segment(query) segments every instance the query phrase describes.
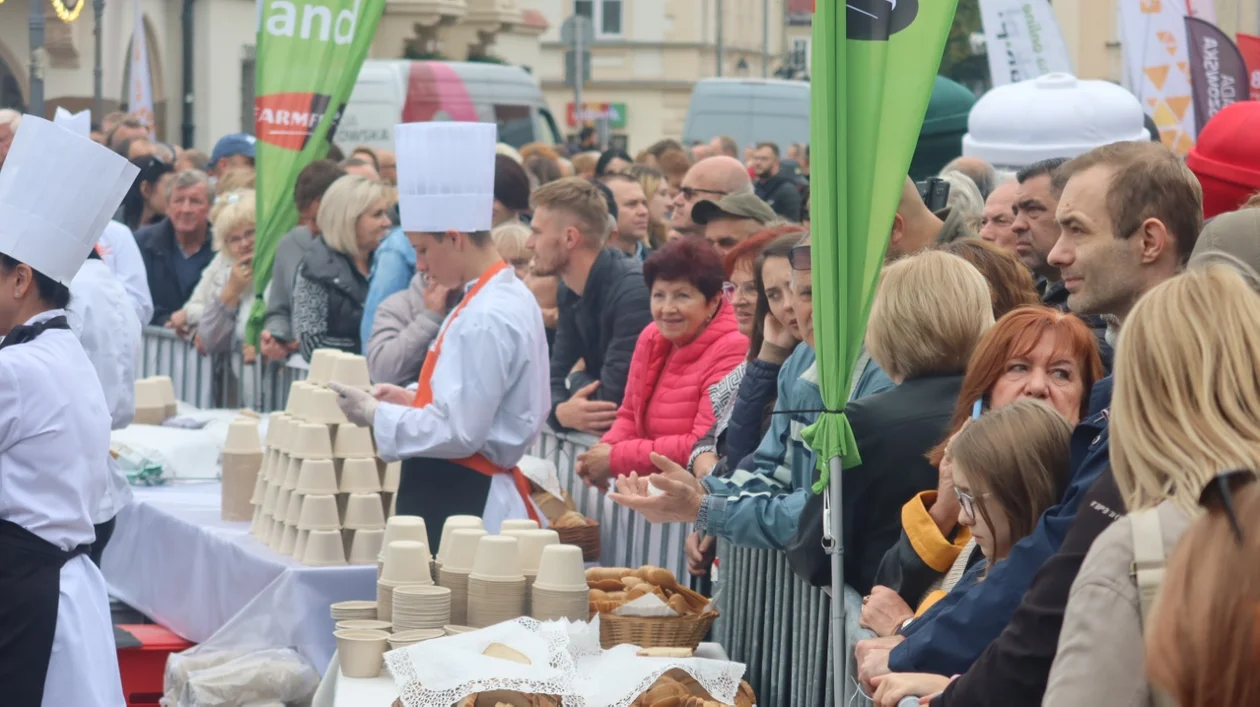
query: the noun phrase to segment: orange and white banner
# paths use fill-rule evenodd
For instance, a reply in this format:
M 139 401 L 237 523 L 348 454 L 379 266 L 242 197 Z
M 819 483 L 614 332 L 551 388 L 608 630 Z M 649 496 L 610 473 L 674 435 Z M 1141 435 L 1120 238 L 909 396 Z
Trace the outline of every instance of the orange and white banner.
M 1186 0 L 1120 0 L 1119 7 L 1127 86 L 1141 101 L 1145 110 L 1159 128 L 1162 142 L 1180 155 L 1187 154 L 1194 145 L 1197 133 L 1191 86 L 1186 20 Z
M 1216 25 L 1217 20 L 1215 0 L 1185 0 L 1187 16 L 1199 19 Z

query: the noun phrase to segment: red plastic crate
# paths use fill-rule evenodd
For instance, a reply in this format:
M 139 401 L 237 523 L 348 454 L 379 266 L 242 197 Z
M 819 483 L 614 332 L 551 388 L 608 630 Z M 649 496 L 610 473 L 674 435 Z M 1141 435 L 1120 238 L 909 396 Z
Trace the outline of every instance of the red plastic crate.
M 143 644 L 137 648 L 120 648 L 117 653 L 124 697 L 127 707 L 145 707 L 158 704 L 163 694 L 164 673 L 168 655 L 186 650 L 194 645 L 158 624 L 137 625 L 119 625 L 118 628 L 132 635 Z

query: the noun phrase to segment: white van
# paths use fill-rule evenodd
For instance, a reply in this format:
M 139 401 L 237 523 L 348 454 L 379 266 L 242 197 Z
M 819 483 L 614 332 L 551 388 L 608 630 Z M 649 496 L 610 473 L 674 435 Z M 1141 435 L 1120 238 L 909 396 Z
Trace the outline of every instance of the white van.
M 516 147 L 535 141 L 553 144 L 559 142 L 559 132 L 534 78 L 519 67 L 485 63 L 399 60 L 387 61 L 368 60 L 364 62 L 333 140 L 346 154 L 359 145 L 393 150 L 394 146 L 394 125 L 405 122 L 448 121 L 493 122 L 499 126 L 499 140 Z
M 695 83 L 684 126 L 683 140 L 686 145 L 696 141 L 708 141 L 717 136 L 731 136 L 742 148 L 765 140 L 782 146 L 810 142 L 810 84 L 805 81 L 773 79 L 710 78 Z

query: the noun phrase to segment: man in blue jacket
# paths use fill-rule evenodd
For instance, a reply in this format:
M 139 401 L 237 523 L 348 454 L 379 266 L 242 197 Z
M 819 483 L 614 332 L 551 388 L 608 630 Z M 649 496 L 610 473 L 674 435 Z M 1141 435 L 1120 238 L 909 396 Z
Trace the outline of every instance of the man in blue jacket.
M 933 704 L 980 705 L 1039 704 L 1053 659 L 1070 588 L 1092 541 L 1122 510 L 1109 469 L 1107 424 L 1112 385 L 1110 377 L 1096 384 L 1091 395 L 1091 414 L 1072 435 L 1072 480 L 1061 502 L 1044 512 L 1034 532 L 1016 544 L 1006 559 L 994 566 L 983 582 L 947 596 L 904 631 L 901 642 L 889 651 L 878 643 L 859 643 L 859 672 L 863 682 L 887 672 L 923 672 L 944 675 L 963 673 Z M 1156 143 L 1118 143 L 1097 149 L 1064 165 L 1053 178 L 1054 192 L 1060 197 L 1056 217 L 1063 230 L 1048 259 L 1062 272 L 1073 312 L 1113 316 L 1121 322 L 1144 292 L 1175 275 L 1187 262 L 1202 225 L 1201 192 L 1195 178 L 1174 154 Z

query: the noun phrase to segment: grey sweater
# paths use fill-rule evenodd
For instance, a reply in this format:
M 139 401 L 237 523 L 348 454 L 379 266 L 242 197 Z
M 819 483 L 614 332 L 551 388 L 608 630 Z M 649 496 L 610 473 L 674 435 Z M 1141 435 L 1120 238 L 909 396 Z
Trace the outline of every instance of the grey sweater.
M 292 290 L 305 253 L 315 241 L 307 226 L 297 226 L 285 235 L 277 246 L 273 267 L 271 282 L 268 288 L 267 307 L 264 323 L 264 329 L 270 332 L 273 337 L 282 341 L 294 341 L 295 335 L 291 319 L 292 313 Z
M 373 382 L 407 385 L 417 380 L 429 347 L 441 326 L 444 316 L 426 309 L 424 303 L 425 276 L 418 272 L 412 279 L 407 289 L 389 296 L 377 308 L 366 349 L 370 374 Z

